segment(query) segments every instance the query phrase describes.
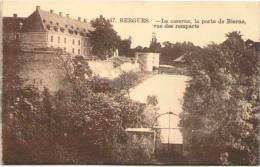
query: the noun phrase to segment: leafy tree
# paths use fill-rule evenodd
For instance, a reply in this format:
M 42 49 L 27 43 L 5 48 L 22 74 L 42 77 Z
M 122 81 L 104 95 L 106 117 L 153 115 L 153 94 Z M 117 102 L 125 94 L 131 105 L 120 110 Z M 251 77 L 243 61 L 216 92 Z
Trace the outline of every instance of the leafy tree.
M 90 43 L 92 47 L 92 52 L 98 56 L 103 59 L 111 55 L 111 53 L 117 49 L 119 45 L 120 38 L 117 34 L 117 33 L 113 28 L 112 24 L 106 19 L 101 15 L 100 16 L 100 17 L 95 19 L 91 21 L 91 24 L 94 29 L 94 30 L 88 33 L 88 36 L 90 40 Z
M 120 40 L 118 49 L 119 53 L 119 55 L 128 56 L 128 57 L 131 56 L 131 38 L 128 39 Z
M 86 60 L 81 56 L 77 56 L 73 58 L 72 62 L 74 71 L 75 79 L 85 80 L 83 79 L 90 77 L 92 75 L 92 71 L 91 71 L 89 66 Z
M 158 100 L 156 95 L 149 95 L 147 98 L 147 104 L 150 105 L 156 106 L 158 104 Z
M 113 83 L 112 83 L 114 88 L 120 90 L 125 90 L 128 94 L 129 95 L 131 87 L 132 88 L 144 80 L 145 76 L 145 74 L 141 72 L 135 72 L 129 71 L 131 72 L 123 72 L 118 78 L 114 79 Z
M 184 59 L 188 62 L 189 62 L 191 53 L 196 51 L 201 48 L 194 45 L 194 44 L 190 42 L 186 42 L 180 43 L 179 42 L 175 43 L 175 44 L 168 41 L 166 41 L 162 43 L 164 45 L 161 49 L 161 56 L 160 61 L 165 64 L 169 64 L 170 63 L 177 58 L 184 55 Z
M 188 153 L 189 159 L 193 159 L 192 163 L 205 164 L 213 164 L 254 165 L 258 163 L 259 124 L 254 121 L 258 119 L 255 109 L 260 103 L 259 92 L 259 58 L 254 52 L 254 48 L 247 46 L 239 32 L 233 32 L 226 35 L 228 39 L 219 45 L 215 44 L 210 45 L 193 53 L 190 69 L 190 73 L 192 78 L 184 96 L 183 112 L 181 115 L 181 121 L 180 125 L 183 127 L 182 132 L 184 136 L 184 143 Z
M 140 52 L 144 49 L 143 48 L 142 46 L 136 46 L 138 47 L 134 48 L 134 51 L 139 52 Z
M 110 81 L 112 89 L 104 89 L 93 87 L 93 85 L 100 85 L 99 80 L 92 77 L 89 68 L 82 58 L 78 57 L 74 59 L 60 57 L 63 63 L 63 67 L 68 77 L 66 81 L 71 83 L 72 88 L 55 92 L 51 92 L 46 88 L 42 91 L 40 91 L 32 85 L 24 86 L 23 81 L 14 75 L 4 82 L 3 123 L 3 159 L 5 164 L 81 164 L 85 163 L 90 164 L 106 164 L 126 162 L 123 157 L 127 150 L 119 150 L 119 145 L 123 146 L 129 139 L 125 132 L 125 128 L 132 127 L 149 127 L 149 121 L 144 112 L 146 105 L 141 103 L 135 102 L 125 96 L 125 94 L 119 90 L 114 90 L 115 81 Z M 133 161 L 135 159 L 134 154 L 129 154 Z M 3 75 L 8 75 L 11 73 L 6 73 Z M 136 84 L 132 81 L 132 85 Z M 122 153 L 118 155 L 118 151 Z M 142 155 L 148 156 L 146 153 Z

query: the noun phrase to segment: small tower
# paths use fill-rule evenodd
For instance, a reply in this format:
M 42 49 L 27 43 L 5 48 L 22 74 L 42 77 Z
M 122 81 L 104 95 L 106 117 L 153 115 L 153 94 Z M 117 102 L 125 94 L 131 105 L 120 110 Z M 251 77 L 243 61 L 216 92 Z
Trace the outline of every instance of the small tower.
M 157 43 L 156 33 L 154 31 L 152 34 L 152 39 L 151 43 L 154 43 L 152 44 Z
M 156 34 L 153 32 L 152 35 L 152 39 L 150 45 L 149 50 L 153 52 L 158 52 L 158 51 L 161 47 L 160 43 L 157 42 Z

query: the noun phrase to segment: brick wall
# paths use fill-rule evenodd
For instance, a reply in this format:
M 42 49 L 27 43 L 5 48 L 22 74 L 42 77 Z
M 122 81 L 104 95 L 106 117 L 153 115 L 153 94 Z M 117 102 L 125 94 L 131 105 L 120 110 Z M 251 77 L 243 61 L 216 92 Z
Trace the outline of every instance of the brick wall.
M 14 41 L 19 40 L 20 34 L 19 32 L 5 32 L 7 33 L 3 33 L 3 41 L 7 42 L 11 42 Z
M 46 34 L 47 36 L 46 32 L 22 32 L 20 37 L 21 43 L 21 49 L 24 50 L 33 50 L 35 48 L 43 48 L 47 47 L 47 39 Z
M 98 76 L 106 78 L 113 79 L 117 77 L 124 72 L 128 72 L 132 71 L 135 72 L 140 71 L 139 64 L 137 63 L 127 63 L 129 62 L 124 63 L 117 67 L 114 67 L 114 66 L 113 62 L 107 61 L 98 60 L 94 61 L 88 61 L 88 63 L 94 75 L 98 75 Z

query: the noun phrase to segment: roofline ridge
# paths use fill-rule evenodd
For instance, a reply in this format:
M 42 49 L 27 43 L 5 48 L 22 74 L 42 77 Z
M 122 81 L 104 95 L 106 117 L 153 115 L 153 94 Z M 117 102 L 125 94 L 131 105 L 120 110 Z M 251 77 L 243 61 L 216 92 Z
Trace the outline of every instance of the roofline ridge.
M 51 15 L 56 15 L 58 17 L 64 18 L 72 20 L 79 22 L 83 24 L 90 24 L 87 22 L 80 21 L 76 18 L 70 17 L 68 17 L 65 15 L 61 16 L 57 13 L 50 13 L 49 11 L 42 9 L 38 9 L 38 11 L 41 11 L 46 12 Z
M 36 13 L 37 11 L 40 17 L 41 21 L 41 26 L 43 27 L 44 31 L 46 31 L 43 21 L 43 19 L 40 13 L 39 12 L 41 9 L 37 9 L 39 10 L 36 10 Z
M 34 14 L 39 15 L 40 15 L 40 19 L 38 20 L 42 23 L 40 23 L 44 30 L 45 31 L 50 31 L 48 30 L 47 30 L 46 26 L 48 23 L 46 22 L 57 22 L 59 27 L 63 27 L 67 25 L 69 26 L 71 25 L 77 29 L 76 31 L 79 33 L 85 33 L 90 32 L 93 28 L 89 22 L 85 22 L 80 20 L 76 18 L 68 17 L 65 15 L 61 15 L 58 13 L 51 13 L 50 11 L 39 8 L 40 9 L 36 9 L 29 17 Z M 26 20 L 28 18 L 27 16 Z

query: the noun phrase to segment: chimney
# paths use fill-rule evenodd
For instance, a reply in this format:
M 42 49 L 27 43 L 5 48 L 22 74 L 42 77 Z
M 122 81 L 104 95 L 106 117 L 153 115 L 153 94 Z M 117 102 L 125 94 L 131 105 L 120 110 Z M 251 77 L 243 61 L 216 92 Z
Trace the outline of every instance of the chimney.
M 19 24 L 19 29 L 21 30 L 23 26 L 23 23 L 21 21 Z
M 81 17 L 78 17 L 78 21 L 81 21 Z
M 87 23 L 87 19 L 85 18 L 84 17 L 84 22 Z
M 59 12 L 59 16 L 63 16 L 62 12 Z
M 66 17 L 69 18 L 69 14 L 66 14 Z
M 17 14 L 15 12 L 13 15 L 14 18 L 17 18 Z
M 40 6 L 37 5 L 36 8 L 36 10 L 40 10 Z
M 54 12 L 53 8 L 52 10 L 51 8 L 50 13 L 53 14 Z

